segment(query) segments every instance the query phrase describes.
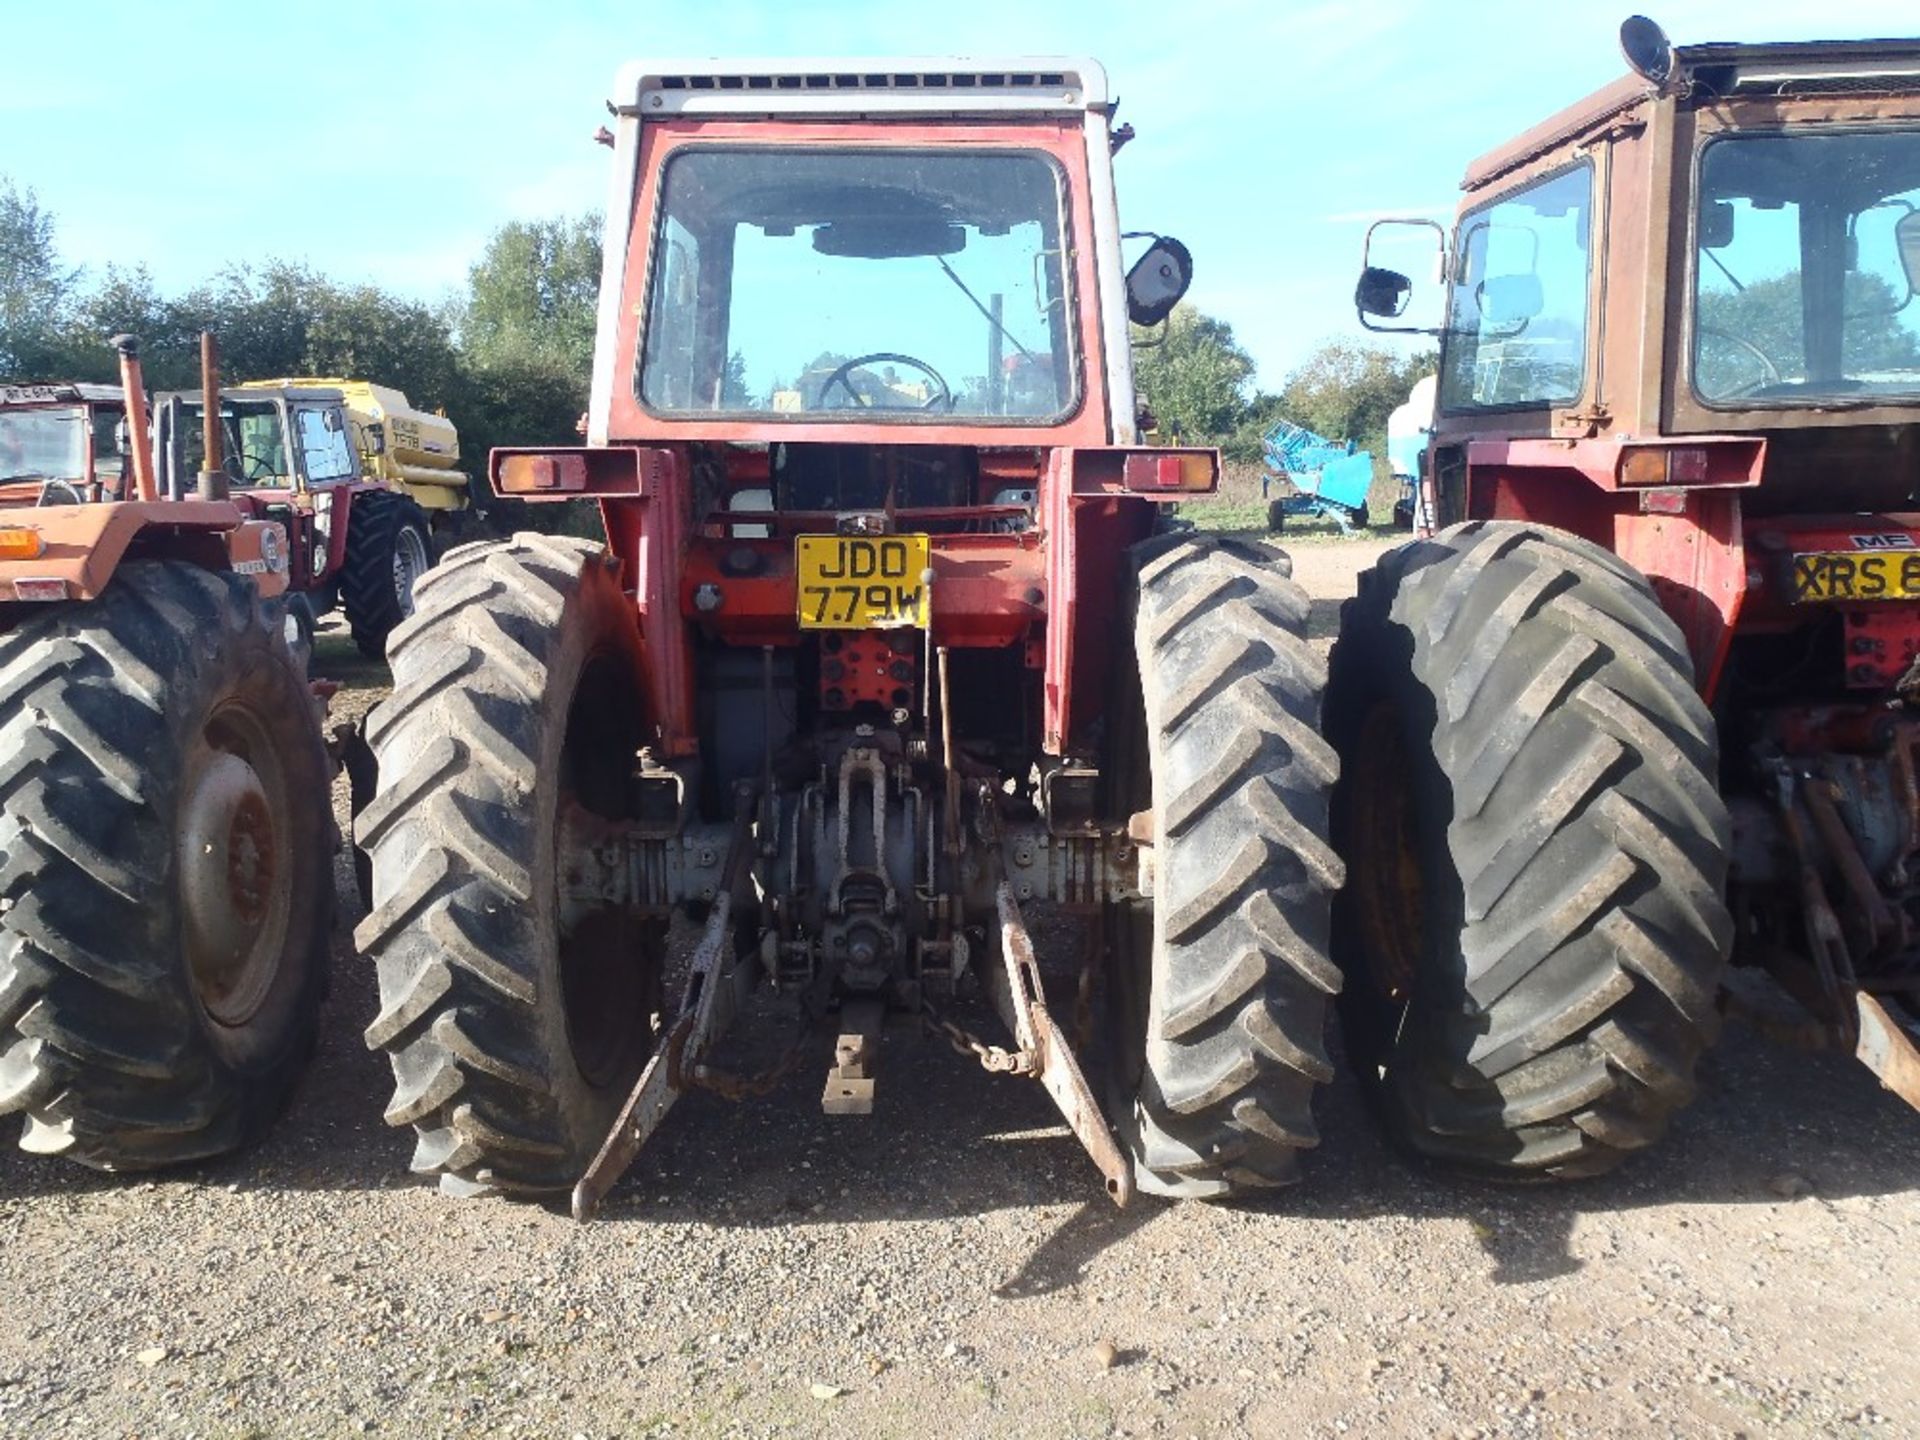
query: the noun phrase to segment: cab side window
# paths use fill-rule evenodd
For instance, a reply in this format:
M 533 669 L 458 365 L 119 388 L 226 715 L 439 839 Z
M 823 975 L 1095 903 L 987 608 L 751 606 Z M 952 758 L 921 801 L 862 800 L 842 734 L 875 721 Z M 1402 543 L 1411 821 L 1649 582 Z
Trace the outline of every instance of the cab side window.
M 1508 194 L 1463 218 L 1458 228 L 1441 381 L 1441 406 L 1447 410 L 1540 408 L 1575 402 L 1584 389 L 1589 311 L 1592 167 L 1584 163 Z
M 296 432 L 306 474 L 310 485 L 354 478 L 354 459 L 344 423 L 329 427 L 327 421 L 328 411 L 317 409 L 302 409 L 296 412 Z

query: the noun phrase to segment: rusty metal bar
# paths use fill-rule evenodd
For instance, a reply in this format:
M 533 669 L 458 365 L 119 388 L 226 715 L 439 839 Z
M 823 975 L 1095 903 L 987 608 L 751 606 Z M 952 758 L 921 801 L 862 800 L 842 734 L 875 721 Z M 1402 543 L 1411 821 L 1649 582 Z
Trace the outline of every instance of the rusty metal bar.
M 1120 1149 L 1065 1036 L 1050 1015 L 1031 939 L 1009 881 L 1001 880 L 996 889 L 1003 966 L 992 972 L 991 990 L 995 1002 L 1022 1051 L 1034 1055 L 1036 1076 L 1104 1177 L 1107 1191 L 1117 1206 L 1125 1207 L 1133 1197 L 1134 1183 L 1130 1160 Z
M 144 502 L 152 502 L 158 499 L 144 382 L 138 352 L 138 341 L 131 335 L 123 334 L 113 337 L 111 343 L 118 355 L 122 388 L 127 412 L 136 498 Z
M 1892 911 L 1874 880 L 1835 804 L 1827 780 L 1814 775 L 1800 785 L 1799 792 L 1821 841 L 1865 919 L 1874 942 L 1868 956 L 1858 957 L 1863 961 L 1878 952 L 1899 928 Z
M 203 411 L 203 465 L 197 480 L 198 499 L 216 501 L 229 499 L 229 486 L 223 463 L 223 434 L 221 425 L 217 342 L 212 331 L 202 331 L 200 339 L 201 375 Z
M 941 759 L 944 775 L 945 805 L 944 826 L 946 850 L 951 860 L 957 863 L 961 850 L 960 831 L 959 777 L 953 745 L 949 680 L 949 648 L 941 645 L 938 650 L 938 676 L 941 722 Z
M 746 861 L 752 850 L 752 822 L 755 794 L 750 785 L 737 794 L 735 821 L 718 893 L 690 965 L 689 980 L 677 1018 L 643 1070 L 602 1146 L 573 1190 L 571 1208 L 576 1222 L 589 1220 L 687 1086 L 687 1079 L 705 1051 L 735 1018 L 735 978 L 743 973 L 750 981 L 753 968 L 740 969 L 734 961 L 730 930 L 735 898 L 746 875 Z
M 1920 1109 L 1920 1052 L 1911 1029 L 1902 1024 L 1875 996 L 1862 992 L 1857 995 L 1858 1037 L 1855 1054 L 1880 1080 L 1882 1085 L 1914 1108 Z

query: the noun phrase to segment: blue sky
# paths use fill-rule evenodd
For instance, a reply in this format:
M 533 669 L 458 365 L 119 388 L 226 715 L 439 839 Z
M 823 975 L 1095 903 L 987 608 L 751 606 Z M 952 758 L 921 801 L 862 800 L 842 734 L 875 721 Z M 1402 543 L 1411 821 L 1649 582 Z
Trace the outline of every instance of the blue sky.
M 278 256 L 431 300 L 458 286 L 491 230 L 508 219 L 584 210 L 601 203 L 608 153 L 590 142 L 618 64 L 642 55 L 1092 54 L 1104 61 L 1139 138 L 1117 162 L 1124 224 L 1178 234 L 1196 254 L 1195 303 L 1232 323 L 1270 388 L 1321 339 L 1359 334 L 1348 303 L 1366 219 L 1383 213 L 1446 213 L 1471 157 L 1623 72 L 1614 37 L 1625 7 L 1540 3 L 1295 3 L 971 0 L 964 4 L 904 4 L 897 0 L 705 0 L 700 3 L 422 3 L 339 0 L 327 7 L 97 0 L 75 9 L 11 0 L 0 83 L 0 173 L 34 190 L 57 217 L 63 254 L 89 267 L 143 263 L 171 290 L 232 264 Z M 1865 37 L 1912 33 L 1920 16 L 1909 0 L 1748 0 L 1740 5 L 1667 2 L 1655 14 L 1677 42 Z

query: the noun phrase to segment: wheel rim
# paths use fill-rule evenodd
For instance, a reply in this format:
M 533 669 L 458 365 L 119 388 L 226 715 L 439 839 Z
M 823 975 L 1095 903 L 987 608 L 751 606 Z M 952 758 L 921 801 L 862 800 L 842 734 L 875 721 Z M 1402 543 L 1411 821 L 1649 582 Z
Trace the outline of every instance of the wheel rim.
M 290 603 L 283 618 L 283 633 L 287 643 L 291 647 L 297 648 L 303 642 L 303 629 L 294 605 Z
M 240 1027 L 252 1019 L 275 988 L 285 950 L 294 889 L 291 816 L 285 773 L 265 722 L 243 703 L 232 702 L 215 709 L 197 740 L 185 774 L 176 848 L 182 941 L 194 995 L 208 1018 L 221 1026 Z
M 414 588 L 419 577 L 429 568 L 425 542 L 418 529 L 411 525 L 404 525 L 397 531 L 392 566 L 394 591 L 402 616 L 411 616 L 414 611 Z

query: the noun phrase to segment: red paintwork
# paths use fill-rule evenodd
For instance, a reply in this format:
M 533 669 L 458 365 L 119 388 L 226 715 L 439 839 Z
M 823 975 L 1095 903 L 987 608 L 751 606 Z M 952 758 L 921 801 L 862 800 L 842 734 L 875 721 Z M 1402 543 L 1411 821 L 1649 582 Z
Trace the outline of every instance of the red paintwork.
M 683 439 L 764 442 L 772 438 L 894 444 L 915 443 L 989 447 L 1102 446 L 1107 440 L 1108 401 L 1099 317 L 1101 312 L 1083 128 L 1071 122 L 1037 119 L 1016 124 L 822 122 L 689 120 L 651 122 L 641 128 L 640 173 L 621 312 L 631 318 L 644 313 L 658 184 L 671 153 L 682 146 L 713 142 L 943 148 L 962 147 L 1043 151 L 1065 170 L 1081 360 L 1081 398 L 1076 412 L 1054 425 L 920 424 L 727 419 L 692 414 L 669 419 L 648 414 L 638 403 L 634 382 L 640 324 L 622 324 L 615 349 L 609 438 L 656 443 Z
M 910 707 L 918 678 L 921 632 L 914 628 L 846 633 L 826 632 L 821 637 L 822 651 L 819 686 L 822 707 L 830 711 L 846 711 L 864 702 L 895 708 Z
M 1845 669 L 1848 687 L 1879 692 L 1889 691 L 1907 675 L 1920 657 L 1920 610 L 1909 604 L 1852 610 L 1844 614 Z
M 934 644 L 962 648 L 1011 645 L 1047 619 L 1048 610 L 1039 537 L 1028 535 L 934 535 L 930 544 L 935 581 L 930 595 Z M 689 544 L 678 585 L 680 610 L 690 624 L 730 644 L 789 646 L 817 633 L 799 630 L 792 541 L 788 540 L 739 540 L 702 537 Z M 760 557 L 763 567 L 750 576 L 728 574 L 725 562 L 730 553 L 749 551 Z M 703 613 L 694 601 L 701 585 L 717 586 L 723 599 L 718 609 Z M 901 530 L 911 530 L 911 522 L 902 520 Z
M 1622 438 L 1520 439 L 1470 441 L 1466 447 L 1470 476 L 1474 480 L 1510 470 L 1573 472 L 1600 490 L 1640 493 L 1643 487 L 1622 486 L 1619 477 L 1625 458 L 1633 452 L 1655 450 L 1705 450 L 1707 463 L 1705 477 L 1677 488 L 1750 488 L 1760 484 L 1765 452 L 1765 440 L 1753 437 L 1705 435 L 1671 440 L 1629 440 Z
M 936 646 L 998 648 L 1024 642 L 1030 664 L 1044 669 L 1043 749 L 1062 756 L 1087 749 L 1108 692 L 1107 669 L 1126 640 L 1118 634 L 1121 557 L 1152 527 L 1155 503 L 1179 501 L 1192 491 L 1128 489 L 1128 456 L 1162 452 L 1101 445 L 1081 448 L 987 450 L 980 455 L 983 489 L 1037 483 L 1039 495 L 1037 528 L 1024 533 L 933 534 L 932 634 Z M 637 597 L 651 711 L 660 718 L 658 744 L 664 757 L 696 751 L 690 636 L 697 632 L 735 646 L 793 646 L 815 634 L 798 629 L 792 534 L 831 531 L 833 512 L 757 513 L 716 509 L 694 521 L 683 446 L 494 450 L 489 470 L 495 492 L 532 503 L 596 499 L 626 588 Z M 1020 514 L 1017 508 L 984 506 L 899 511 L 892 517 L 897 530 Z M 725 481 L 729 487 L 764 485 L 769 464 L 763 451 L 728 450 Z M 552 466 L 520 466 L 514 472 L 530 483 L 502 484 L 501 463 L 516 456 L 549 456 Z M 720 604 L 703 612 L 695 598 L 708 585 L 719 588 Z M 738 538 L 732 532 L 744 526 L 768 526 L 772 538 Z M 1174 452 L 1204 456 L 1217 477 L 1217 451 Z
M 792 535 L 833 530 L 835 514 L 729 512 L 711 491 L 763 487 L 771 470 L 765 445 L 782 441 L 967 447 L 979 457 L 981 503 L 1004 488 L 1039 488 L 1036 528 L 1024 533 L 939 533 L 961 520 L 978 524 L 1025 514 L 979 503 L 954 511 L 897 511 L 889 517 L 893 530 L 932 534 L 931 638 L 936 645 L 964 648 L 1023 645 L 1029 664 L 1044 664 L 1043 749 L 1058 756 L 1088 745 L 1107 693 L 1107 667 L 1117 657 L 1121 555 L 1152 529 L 1154 502 L 1171 503 L 1217 486 L 1217 452 L 1112 446 L 1102 328 L 1103 301 L 1094 245 L 1085 129 L 1075 121 L 1033 118 L 1016 121 L 653 120 L 640 127 L 638 177 L 614 351 L 608 446 L 495 451 L 490 468 L 497 492 L 527 501 L 595 498 L 639 611 L 648 686 L 665 756 L 687 755 L 697 747 L 692 689 L 694 635 L 736 646 L 793 646 L 813 638 L 797 627 Z M 1081 392 L 1075 412 L 1055 424 L 1033 425 L 975 418 L 908 424 L 850 415 L 830 420 L 649 414 L 639 403 L 635 386 L 660 180 L 676 149 L 712 143 L 997 149 L 1044 152 L 1064 173 Z M 695 455 L 702 458 L 702 513 L 695 513 L 691 479 Z M 765 539 L 740 533 L 764 527 Z
M 1685 507 L 1677 514 L 1624 510 L 1614 513 L 1611 548 L 1627 563 L 1648 577 L 1661 603 L 1685 635 L 1701 693 L 1710 699 L 1716 692 L 1747 591 L 1747 567 L 1742 529 L 1741 496 L 1737 490 L 1665 491 L 1682 499 Z

